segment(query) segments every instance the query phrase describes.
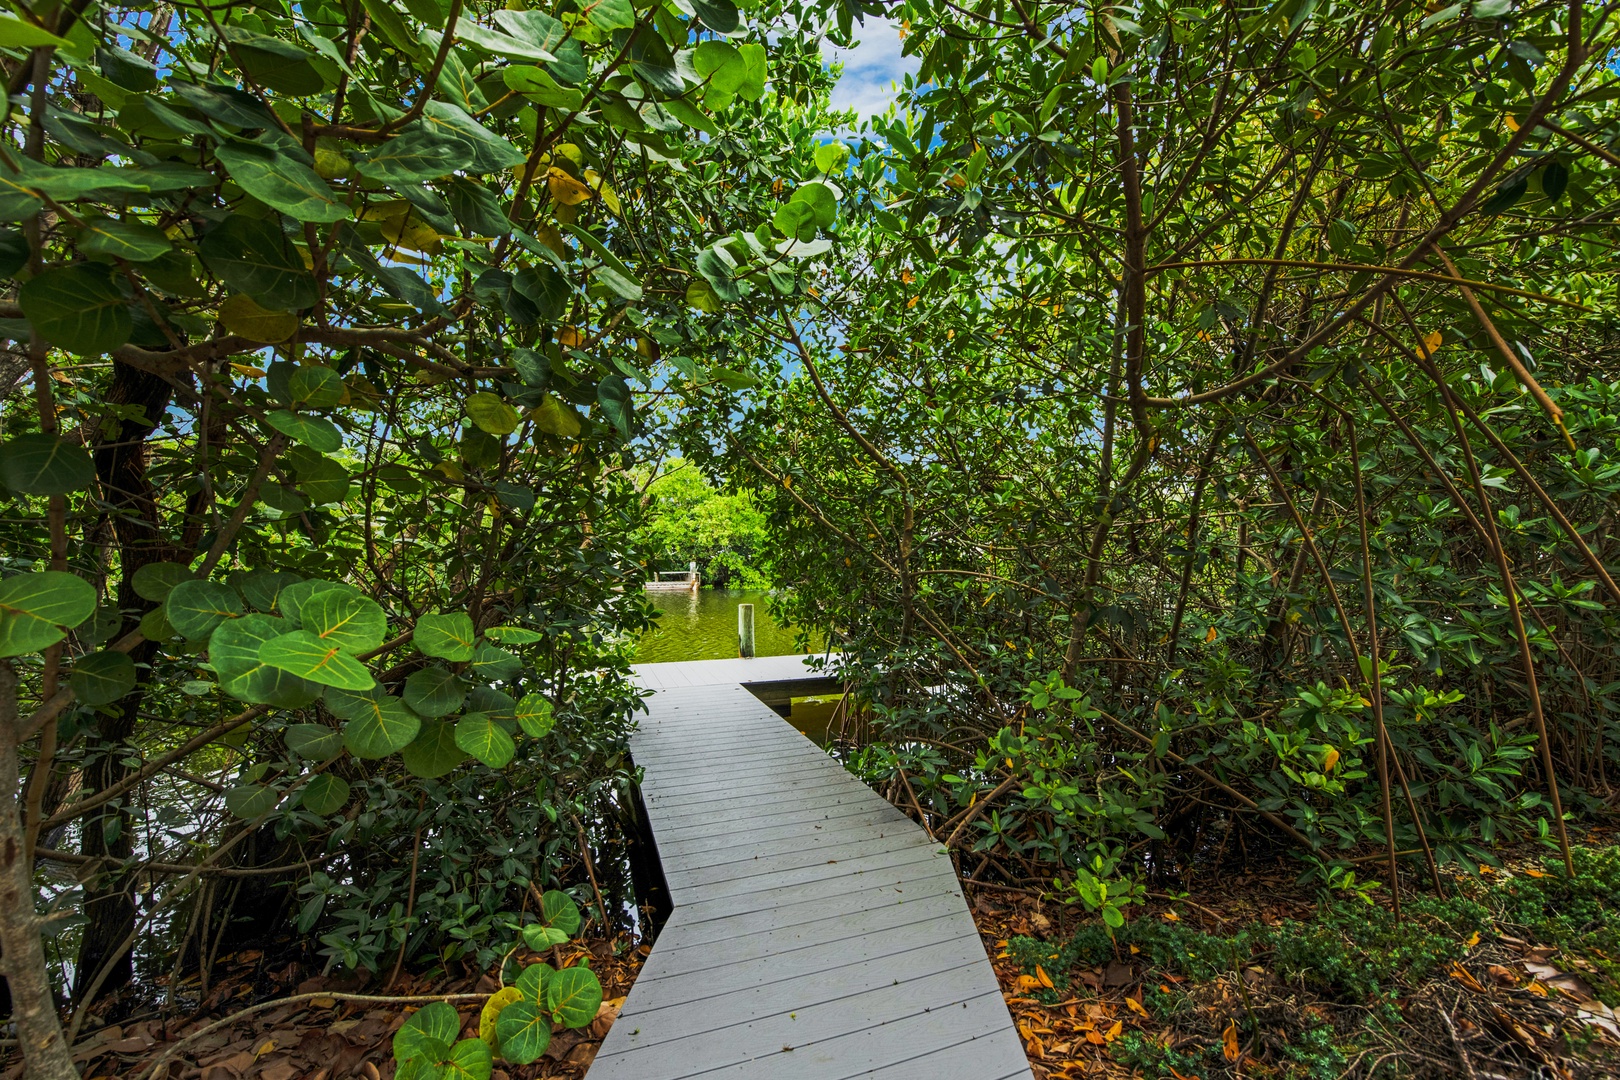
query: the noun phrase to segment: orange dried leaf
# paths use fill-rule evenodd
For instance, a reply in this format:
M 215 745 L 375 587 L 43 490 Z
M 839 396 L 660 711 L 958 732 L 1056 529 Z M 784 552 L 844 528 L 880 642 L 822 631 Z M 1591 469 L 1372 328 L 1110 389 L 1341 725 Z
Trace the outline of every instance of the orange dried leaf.
M 1143 1017 L 1149 1017 L 1149 1012 L 1141 1002 L 1135 998 L 1131 997 L 1126 997 L 1126 1006 L 1133 1012 Z
M 1223 1055 L 1227 1061 L 1236 1063 L 1240 1056 L 1239 1033 L 1235 1022 L 1230 1020 L 1222 1036 L 1222 1049 Z
M 1105 1042 L 1111 1042 L 1118 1038 L 1123 1030 L 1123 1021 L 1116 1021 L 1103 1036 Z
M 1035 977 L 1041 986 L 1051 989 L 1055 988 L 1053 981 L 1040 965 L 1037 965 L 1035 971 Z

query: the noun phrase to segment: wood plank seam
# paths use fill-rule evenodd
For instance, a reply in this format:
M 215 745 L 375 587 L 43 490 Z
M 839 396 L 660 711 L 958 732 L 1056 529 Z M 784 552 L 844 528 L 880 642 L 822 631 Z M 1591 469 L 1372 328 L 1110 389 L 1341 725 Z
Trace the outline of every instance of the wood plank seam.
M 635 676 L 647 691 L 647 713 L 631 741 L 632 755 L 643 771 L 643 800 L 674 908 L 588 1074 L 592 1080 L 690 1080 L 720 1076 L 757 1080 L 1030 1080 L 1032 1076 L 950 859 L 926 832 L 818 749 L 748 691 L 745 684 L 770 684 L 766 699 L 779 704 L 794 681 L 825 684 L 828 674 L 806 668 L 803 656 L 639 666 Z

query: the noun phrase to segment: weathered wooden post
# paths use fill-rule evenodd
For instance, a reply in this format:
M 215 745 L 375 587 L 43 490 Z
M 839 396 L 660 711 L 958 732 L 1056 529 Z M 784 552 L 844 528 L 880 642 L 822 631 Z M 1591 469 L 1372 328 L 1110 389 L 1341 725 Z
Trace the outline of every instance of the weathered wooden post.
M 745 603 L 738 606 L 738 616 L 739 656 L 745 658 L 753 658 L 755 654 L 755 638 L 754 605 Z

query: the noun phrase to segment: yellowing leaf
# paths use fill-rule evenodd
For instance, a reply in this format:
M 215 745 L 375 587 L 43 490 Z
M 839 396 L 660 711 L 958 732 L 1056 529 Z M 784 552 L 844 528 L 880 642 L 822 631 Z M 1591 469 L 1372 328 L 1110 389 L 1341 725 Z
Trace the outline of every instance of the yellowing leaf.
M 1102 1035 L 1105 1042 L 1111 1042 L 1118 1038 L 1123 1030 L 1123 1021 L 1116 1020 L 1112 1026 Z
M 540 242 L 559 256 L 566 258 L 568 254 L 562 235 L 556 225 L 547 221 L 538 224 L 535 228 L 535 236 Z
M 1504 115 L 1504 122 L 1510 131 L 1517 132 L 1521 126 L 1516 118 L 1510 114 Z
M 592 197 L 591 189 L 565 171 L 555 166 L 549 169 L 547 176 L 548 189 L 554 201 L 565 206 L 574 206 L 587 201 Z
M 620 198 L 612 185 L 602 178 L 593 170 L 586 170 L 584 175 L 586 184 L 597 193 L 603 202 L 614 215 L 622 217 Z
M 400 247 L 428 254 L 436 254 L 441 248 L 441 235 L 412 211 L 402 214 L 384 218 L 381 223 L 381 230 L 385 238 Z
M 1210 626 L 1207 631 L 1204 640 L 1207 643 L 1212 643 L 1217 639 L 1218 633 L 1217 629 L 1213 626 Z
M 1465 948 L 1472 948 L 1479 944 L 1481 937 L 1479 932 L 1475 930 L 1465 942 Z
M 1222 1036 L 1222 1054 L 1228 1062 L 1236 1062 L 1240 1056 L 1239 1033 L 1235 1022 L 1230 1020 Z
M 1179 914 L 1173 911 L 1166 911 L 1161 914 L 1164 919 L 1169 922 L 1174 922 L 1179 921 Z
M 1434 354 L 1443 342 L 1443 335 L 1438 331 L 1432 331 L 1422 338 L 1422 349 L 1418 354 L 1420 358 L 1425 358 Z
M 558 339 L 560 344 L 565 347 L 574 348 L 580 347 L 585 343 L 585 339 L 577 327 L 572 325 L 565 325 L 558 331 Z
M 495 1029 L 500 1012 L 508 1005 L 522 999 L 522 994 L 516 986 L 506 986 L 492 995 L 481 1011 L 479 1025 L 479 1038 L 494 1048 L 496 1043 Z
M 239 374 L 252 379 L 257 379 L 266 377 L 266 373 L 263 369 L 247 364 L 232 362 L 230 367 Z
M 1323 768 L 1323 772 L 1327 773 L 1332 771 L 1340 760 L 1340 753 L 1336 748 L 1330 747 L 1324 756 Z
M 228 332 L 252 341 L 270 344 L 283 342 L 297 332 L 299 317 L 292 312 L 266 309 L 246 294 L 236 294 L 229 297 L 219 308 L 219 319 Z
M 1127 1007 L 1134 1013 L 1143 1017 L 1148 1017 L 1149 1013 L 1141 1002 L 1135 998 L 1127 997 L 1126 1002 Z
M 1043 967 L 1037 965 L 1035 971 L 1035 977 L 1042 987 L 1049 988 L 1054 988 L 1054 984 L 1049 974 L 1045 972 Z

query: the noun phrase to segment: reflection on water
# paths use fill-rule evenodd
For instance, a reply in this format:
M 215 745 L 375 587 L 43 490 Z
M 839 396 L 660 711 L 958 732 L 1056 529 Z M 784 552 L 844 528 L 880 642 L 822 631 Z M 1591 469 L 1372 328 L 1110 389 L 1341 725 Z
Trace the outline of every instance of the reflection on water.
M 648 601 L 661 612 L 657 627 L 641 638 L 634 661 L 641 663 L 735 658 L 737 654 L 737 607 L 744 603 L 755 604 L 756 656 L 792 655 L 804 651 L 796 643 L 796 631 L 772 621 L 767 609 L 767 591 L 703 589 L 696 591 L 655 591 L 646 593 Z M 794 698 L 788 721 L 818 744 L 825 744 L 828 726 L 841 699 L 836 696 Z M 818 637 L 809 644 L 813 651 L 825 647 Z
M 772 621 L 766 606 L 770 594 L 761 590 L 702 589 L 693 591 L 653 591 L 645 594 L 650 604 L 661 613 L 656 628 L 642 637 L 634 660 L 639 663 L 736 658 L 737 654 L 737 607 L 748 602 L 755 606 L 756 656 L 790 655 L 803 651 L 795 645 L 796 631 Z M 820 641 L 814 641 L 810 648 L 820 649 Z

